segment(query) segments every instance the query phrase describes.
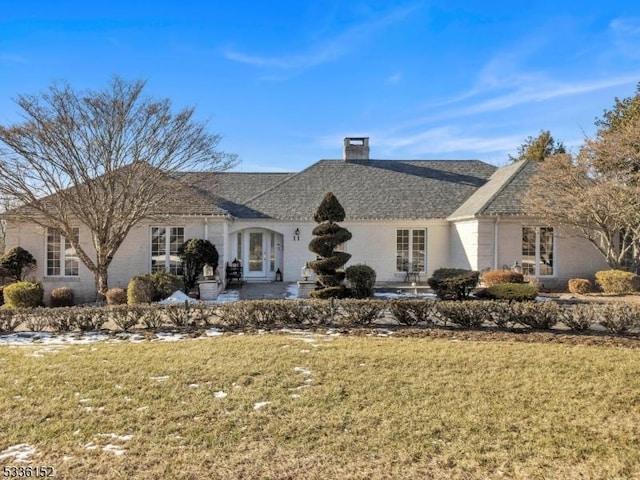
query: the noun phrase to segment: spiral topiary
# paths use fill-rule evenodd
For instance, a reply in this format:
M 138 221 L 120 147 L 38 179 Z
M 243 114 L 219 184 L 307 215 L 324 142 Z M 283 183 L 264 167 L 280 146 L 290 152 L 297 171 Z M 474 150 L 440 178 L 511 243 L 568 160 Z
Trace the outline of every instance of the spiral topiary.
M 351 239 L 352 235 L 349 231 L 336 223 L 345 220 L 345 211 L 333 193 L 328 192 L 324 197 L 313 218 L 318 224 L 311 233 L 315 236 L 309 244 L 309 250 L 317 255 L 319 259 L 309 263 L 309 267 L 316 273 L 319 285 L 310 295 L 316 298 L 343 298 L 348 296 L 349 291 L 344 285 L 345 273 L 341 268 L 347 263 L 351 256 L 347 253 L 333 250 L 339 245 Z

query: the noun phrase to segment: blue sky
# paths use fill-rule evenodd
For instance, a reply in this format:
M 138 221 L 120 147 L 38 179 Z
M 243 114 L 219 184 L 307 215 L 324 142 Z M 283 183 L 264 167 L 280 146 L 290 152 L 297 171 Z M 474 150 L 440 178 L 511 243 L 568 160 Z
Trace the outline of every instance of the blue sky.
M 370 136 L 372 159 L 479 159 L 501 166 L 525 139 L 544 129 L 575 150 L 594 129 L 594 119 L 613 105 L 614 97 L 632 96 L 640 79 L 640 4 L 636 1 L 439 1 L 226 1 L 120 1 L 32 0 L 4 5 L 0 21 L 0 123 L 7 124 L 21 120 L 13 99 L 20 93 L 40 93 L 54 81 L 63 80 L 80 89 L 104 87 L 112 76 L 146 80 L 148 95 L 170 98 L 176 107 L 195 106 L 199 118 L 208 121 L 210 130 L 223 136 L 222 149 L 239 155 L 242 162 L 236 169 L 242 171 L 297 171 L 322 158 L 340 158 L 344 136 Z

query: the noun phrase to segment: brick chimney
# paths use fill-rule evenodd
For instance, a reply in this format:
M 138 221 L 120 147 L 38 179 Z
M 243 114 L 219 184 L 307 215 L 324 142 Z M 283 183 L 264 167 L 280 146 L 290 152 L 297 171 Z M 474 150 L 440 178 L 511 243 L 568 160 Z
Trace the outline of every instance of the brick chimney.
M 369 159 L 369 137 L 347 137 L 344 139 L 343 154 L 343 160 L 347 162 L 367 162 Z

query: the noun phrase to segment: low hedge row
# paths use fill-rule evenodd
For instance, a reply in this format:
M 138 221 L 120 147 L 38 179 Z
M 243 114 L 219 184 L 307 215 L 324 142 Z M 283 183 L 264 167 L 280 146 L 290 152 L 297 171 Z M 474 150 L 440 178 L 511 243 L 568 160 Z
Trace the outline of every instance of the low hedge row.
M 378 320 L 388 324 L 396 322 L 403 325 L 450 326 L 465 328 L 495 327 L 510 329 L 518 328 L 549 329 L 561 323 L 573 331 L 584 331 L 599 325 L 611 333 L 621 334 L 631 329 L 640 329 L 640 307 L 619 303 L 597 304 L 584 304 L 561 306 L 554 302 L 535 302 L 513 303 L 493 301 L 450 301 L 345 299 L 333 302 L 318 300 L 299 301 L 283 300 L 264 300 L 242 301 L 218 305 L 200 303 L 185 305 L 124 305 L 108 307 L 73 307 L 0 310 L 0 332 L 12 331 L 20 326 L 33 331 L 51 330 L 57 332 L 99 330 L 110 320 L 120 329 L 174 327 L 200 327 L 215 325 L 230 328 L 268 328 L 290 326 L 367 326 Z

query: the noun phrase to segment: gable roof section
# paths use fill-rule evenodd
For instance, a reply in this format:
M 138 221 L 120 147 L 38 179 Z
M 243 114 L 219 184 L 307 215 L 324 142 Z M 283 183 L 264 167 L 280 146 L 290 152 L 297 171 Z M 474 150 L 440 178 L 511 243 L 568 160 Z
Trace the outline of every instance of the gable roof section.
M 244 203 L 259 192 L 266 190 L 281 182 L 292 175 L 292 173 L 249 173 L 227 172 L 185 172 L 180 174 L 189 186 L 176 188 L 169 196 L 166 202 L 162 207 L 162 213 L 178 215 L 182 214 L 203 215 L 231 215 L 237 217 L 260 217 L 260 213 L 247 208 Z
M 449 216 L 448 220 L 457 220 L 465 218 L 472 218 L 486 216 L 510 216 L 525 215 L 523 200 L 531 178 L 536 173 L 538 164 L 534 161 L 524 160 L 498 169 L 484 186 L 480 188 L 472 195 L 454 212 Z
M 293 221 L 310 221 L 325 193 L 332 191 L 344 207 L 348 220 L 415 219 L 445 218 L 486 182 L 497 167 L 475 160 L 425 160 L 411 161 L 389 160 L 370 160 L 362 162 L 346 162 L 342 160 L 321 160 L 302 171 L 289 177 L 249 200 L 245 205 L 251 212 L 256 212 L 256 216 Z

